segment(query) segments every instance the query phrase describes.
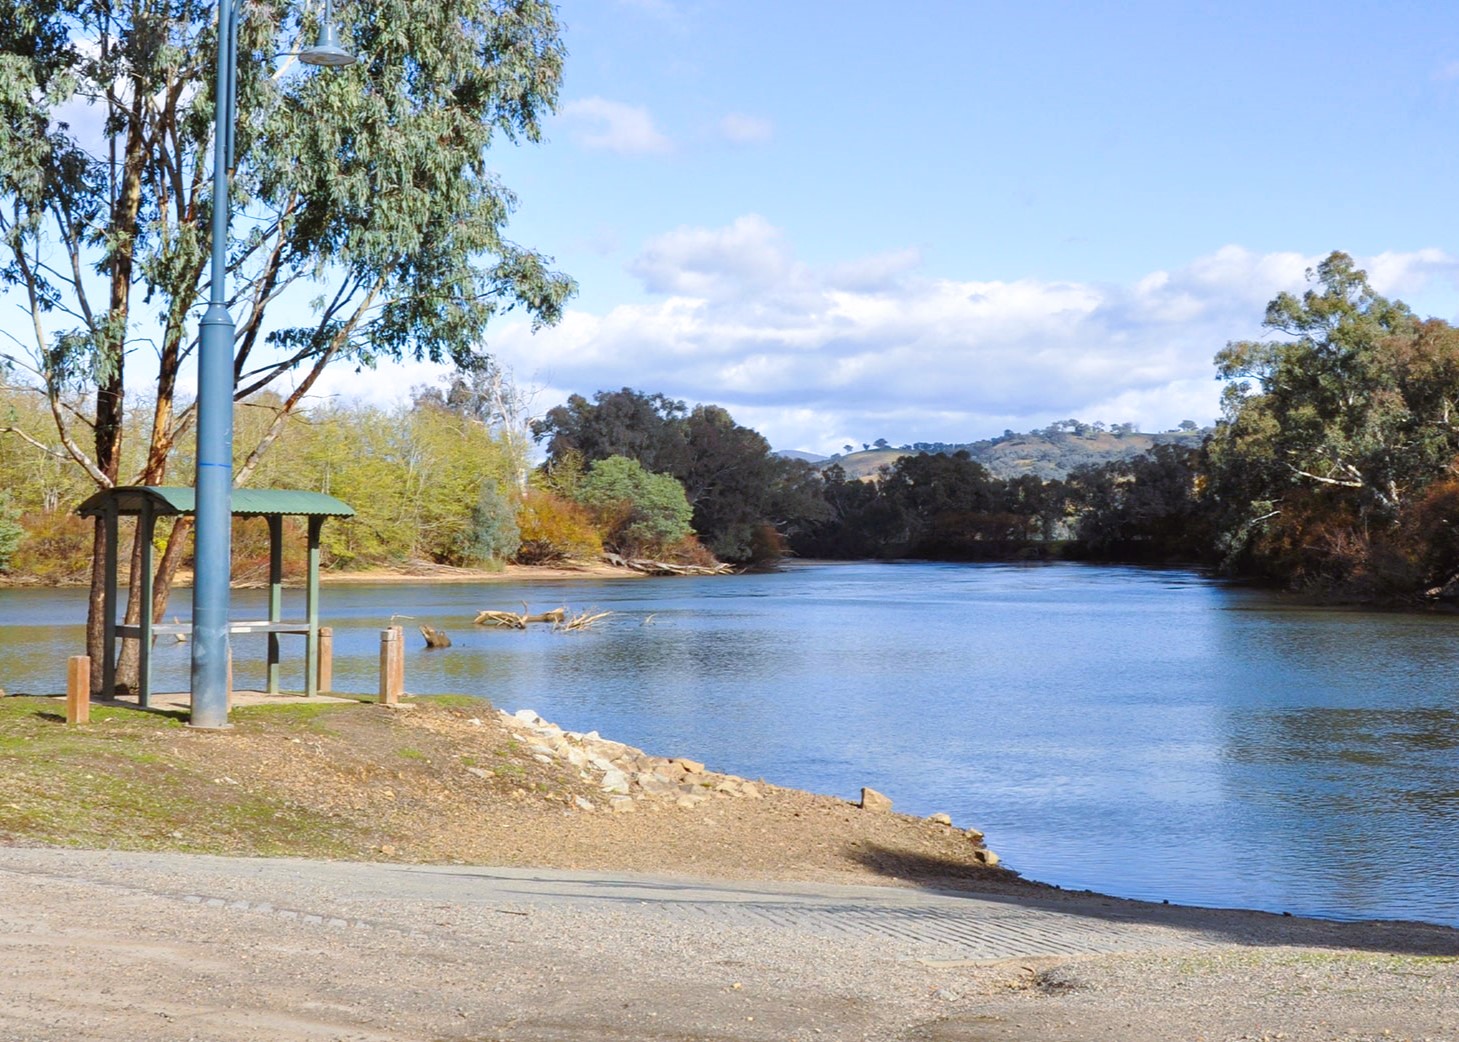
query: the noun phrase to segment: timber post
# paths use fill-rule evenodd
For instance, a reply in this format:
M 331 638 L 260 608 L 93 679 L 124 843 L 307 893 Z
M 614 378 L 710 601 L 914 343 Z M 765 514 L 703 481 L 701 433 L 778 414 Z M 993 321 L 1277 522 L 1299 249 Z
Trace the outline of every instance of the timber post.
M 68 658 L 67 681 L 66 717 L 68 725 L 89 724 L 90 696 L 91 660 L 89 656 L 79 655 Z
M 398 626 L 392 626 L 381 630 L 380 665 L 380 703 L 390 705 L 397 704 L 403 689 L 404 662 L 403 647 L 403 629 Z
M 317 690 L 322 693 L 331 691 L 333 686 L 332 681 L 333 655 L 332 645 L 333 641 L 333 627 L 320 627 L 318 631 L 319 639 Z

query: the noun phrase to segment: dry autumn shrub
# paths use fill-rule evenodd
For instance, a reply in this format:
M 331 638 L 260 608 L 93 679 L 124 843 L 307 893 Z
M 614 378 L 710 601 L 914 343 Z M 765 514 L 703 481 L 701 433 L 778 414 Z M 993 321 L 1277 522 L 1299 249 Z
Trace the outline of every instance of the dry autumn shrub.
M 520 564 L 547 564 L 575 559 L 596 558 L 602 551 L 602 540 L 587 510 L 578 504 L 543 489 L 529 489 L 523 496 L 518 507 L 517 520 L 520 532 L 520 546 L 514 559 Z
M 9 564 L 11 574 L 25 576 L 47 583 L 75 582 L 88 578 L 91 569 L 94 523 L 75 514 L 58 511 L 51 513 L 37 512 L 23 514 L 20 519 L 23 535 Z

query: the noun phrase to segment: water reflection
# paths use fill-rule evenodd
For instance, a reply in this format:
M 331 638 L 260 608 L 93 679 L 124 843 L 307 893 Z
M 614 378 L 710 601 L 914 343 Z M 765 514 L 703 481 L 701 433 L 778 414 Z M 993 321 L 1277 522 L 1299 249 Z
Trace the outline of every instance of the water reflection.
M 960 823 L 980 826 L 1007 861 L 1034 878 L 1137 896 L 1333 915 L 1416 917 L 1459 924 L 1459 884 L 1448 872 L 1459 816 L 1459 647 L 1456 618 L 1305 609 L 1262 591 L 1225 586 L 1194 573 L 1059 565 L 852 565 L 799 566 L 774 576 L 537 585 L 327 587 L 323 614 L 336 630 L 336 680 L 341 689 L 375 690 L 378 632 L 395 612 L 448 629 L 456 646 L 428 654 L 410 633 L 407 687 L 413 691 L 482 693 L 509 710 L 529 706 L 570 728 L 591 729 L 658 751 L 691 755 L 727 770 L 849 797 L 872 784 L 910 813 L 948 812 Z M 5 591 L 0 600 L 0 687 L 58 691 L 65 657 L 81 646 L 81 592 Z M 602 629 L 581 635 L 488 630 L 469 624 L 479 608 L 516 608 L 522 600 L 539 610 L 561 604 L 616 612 Z M 158 646 L 159 686 L 186 686 L 187 646 Z M 262 682 L 262 641 L 234 652 L 241 684 Z M 241 595 L 238 617 L 262 611 L 261 593 Z

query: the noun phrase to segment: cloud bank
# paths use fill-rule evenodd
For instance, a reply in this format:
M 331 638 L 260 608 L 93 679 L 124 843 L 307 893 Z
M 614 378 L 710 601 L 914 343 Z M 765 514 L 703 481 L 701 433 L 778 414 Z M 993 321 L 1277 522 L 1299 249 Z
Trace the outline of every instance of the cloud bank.
M 739 421 L 762 430 L 776 447 L 829 451 L 881 437 L 893 442 L 970 440 L 1067 417 L 1139 424 L 1143 429 L 1168 429 L 1186 418 L 1205 424 L 1217 416 L 1219 393 L 1211 358 L 1228 340 L 1259 337 L 1265 305 L 1278 291 L 1303 289 L 1306 271 L 1322 258 L 1294 253 L 1257 253 L 1232 245 L 1173 269 L 1152 272 L 1129 284 L 957 279 L 927 274 L 916 250 L 903 250 L 818 268 L 800 261 L 780 230 L 758 215 L 745 215 L 724 228 L 681 227 L 651 239 L 629 266 L 648 297 L 600 314 L 571 309 L 560 326 L 533 335 L 521 324 L 501 327 L 489 347 L 520 376 L 546 386 L 539 402 L 545 409 L 569 394 L 628 386 L 727 407 Z M 1459 285 L 1459 259 L 1437 249 L 1361 258 L 1378 290 L 1399 297 L 1439 280 Z

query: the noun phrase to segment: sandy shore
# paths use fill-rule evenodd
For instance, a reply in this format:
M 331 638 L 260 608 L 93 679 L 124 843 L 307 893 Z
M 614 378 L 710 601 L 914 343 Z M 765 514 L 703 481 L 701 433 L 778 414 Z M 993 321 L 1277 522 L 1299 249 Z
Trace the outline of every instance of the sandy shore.
M 433 582 L 472 584 L 479 583 L 526 583 L 542 581 L 621 579 L 640 579 L 646 577 L 641 573 L 600 562 L 583 562 L 566 565 L 547 566 L 505 565 L 499 570 L 469 569 L 435 565 L 408 569 L 374 569 L 359 571 L 321 573 L 321 583 L 333 585 L 358 585 Z
M 597 561 L 542 566 L 507 564 L 496 570 L 460 568 L 442 565 L 424 564 L 399 568 L 376 568 L 353 571 L 322 571 L 319 579 L 323 585 L 357 585 L 431 583 L 477 584 L 482 583 L 524 583 L 580 580 L 643 579 L 645 574 Z M 23 576 L 0 576 L 0 588 L 85 588 L 89 581 L 42 583 Z M 173 581 L 173 589 L 191 588 L 193 572 L 182 568 Z M 263 586 L 266 580 L 235 575 L 233 584 L 236 589 Z M 302 576 L 289 576 L 284 582 L 291 587 L 303 586 Z M 124 567 L 118 581 L 124 589 L 130 581 Z

